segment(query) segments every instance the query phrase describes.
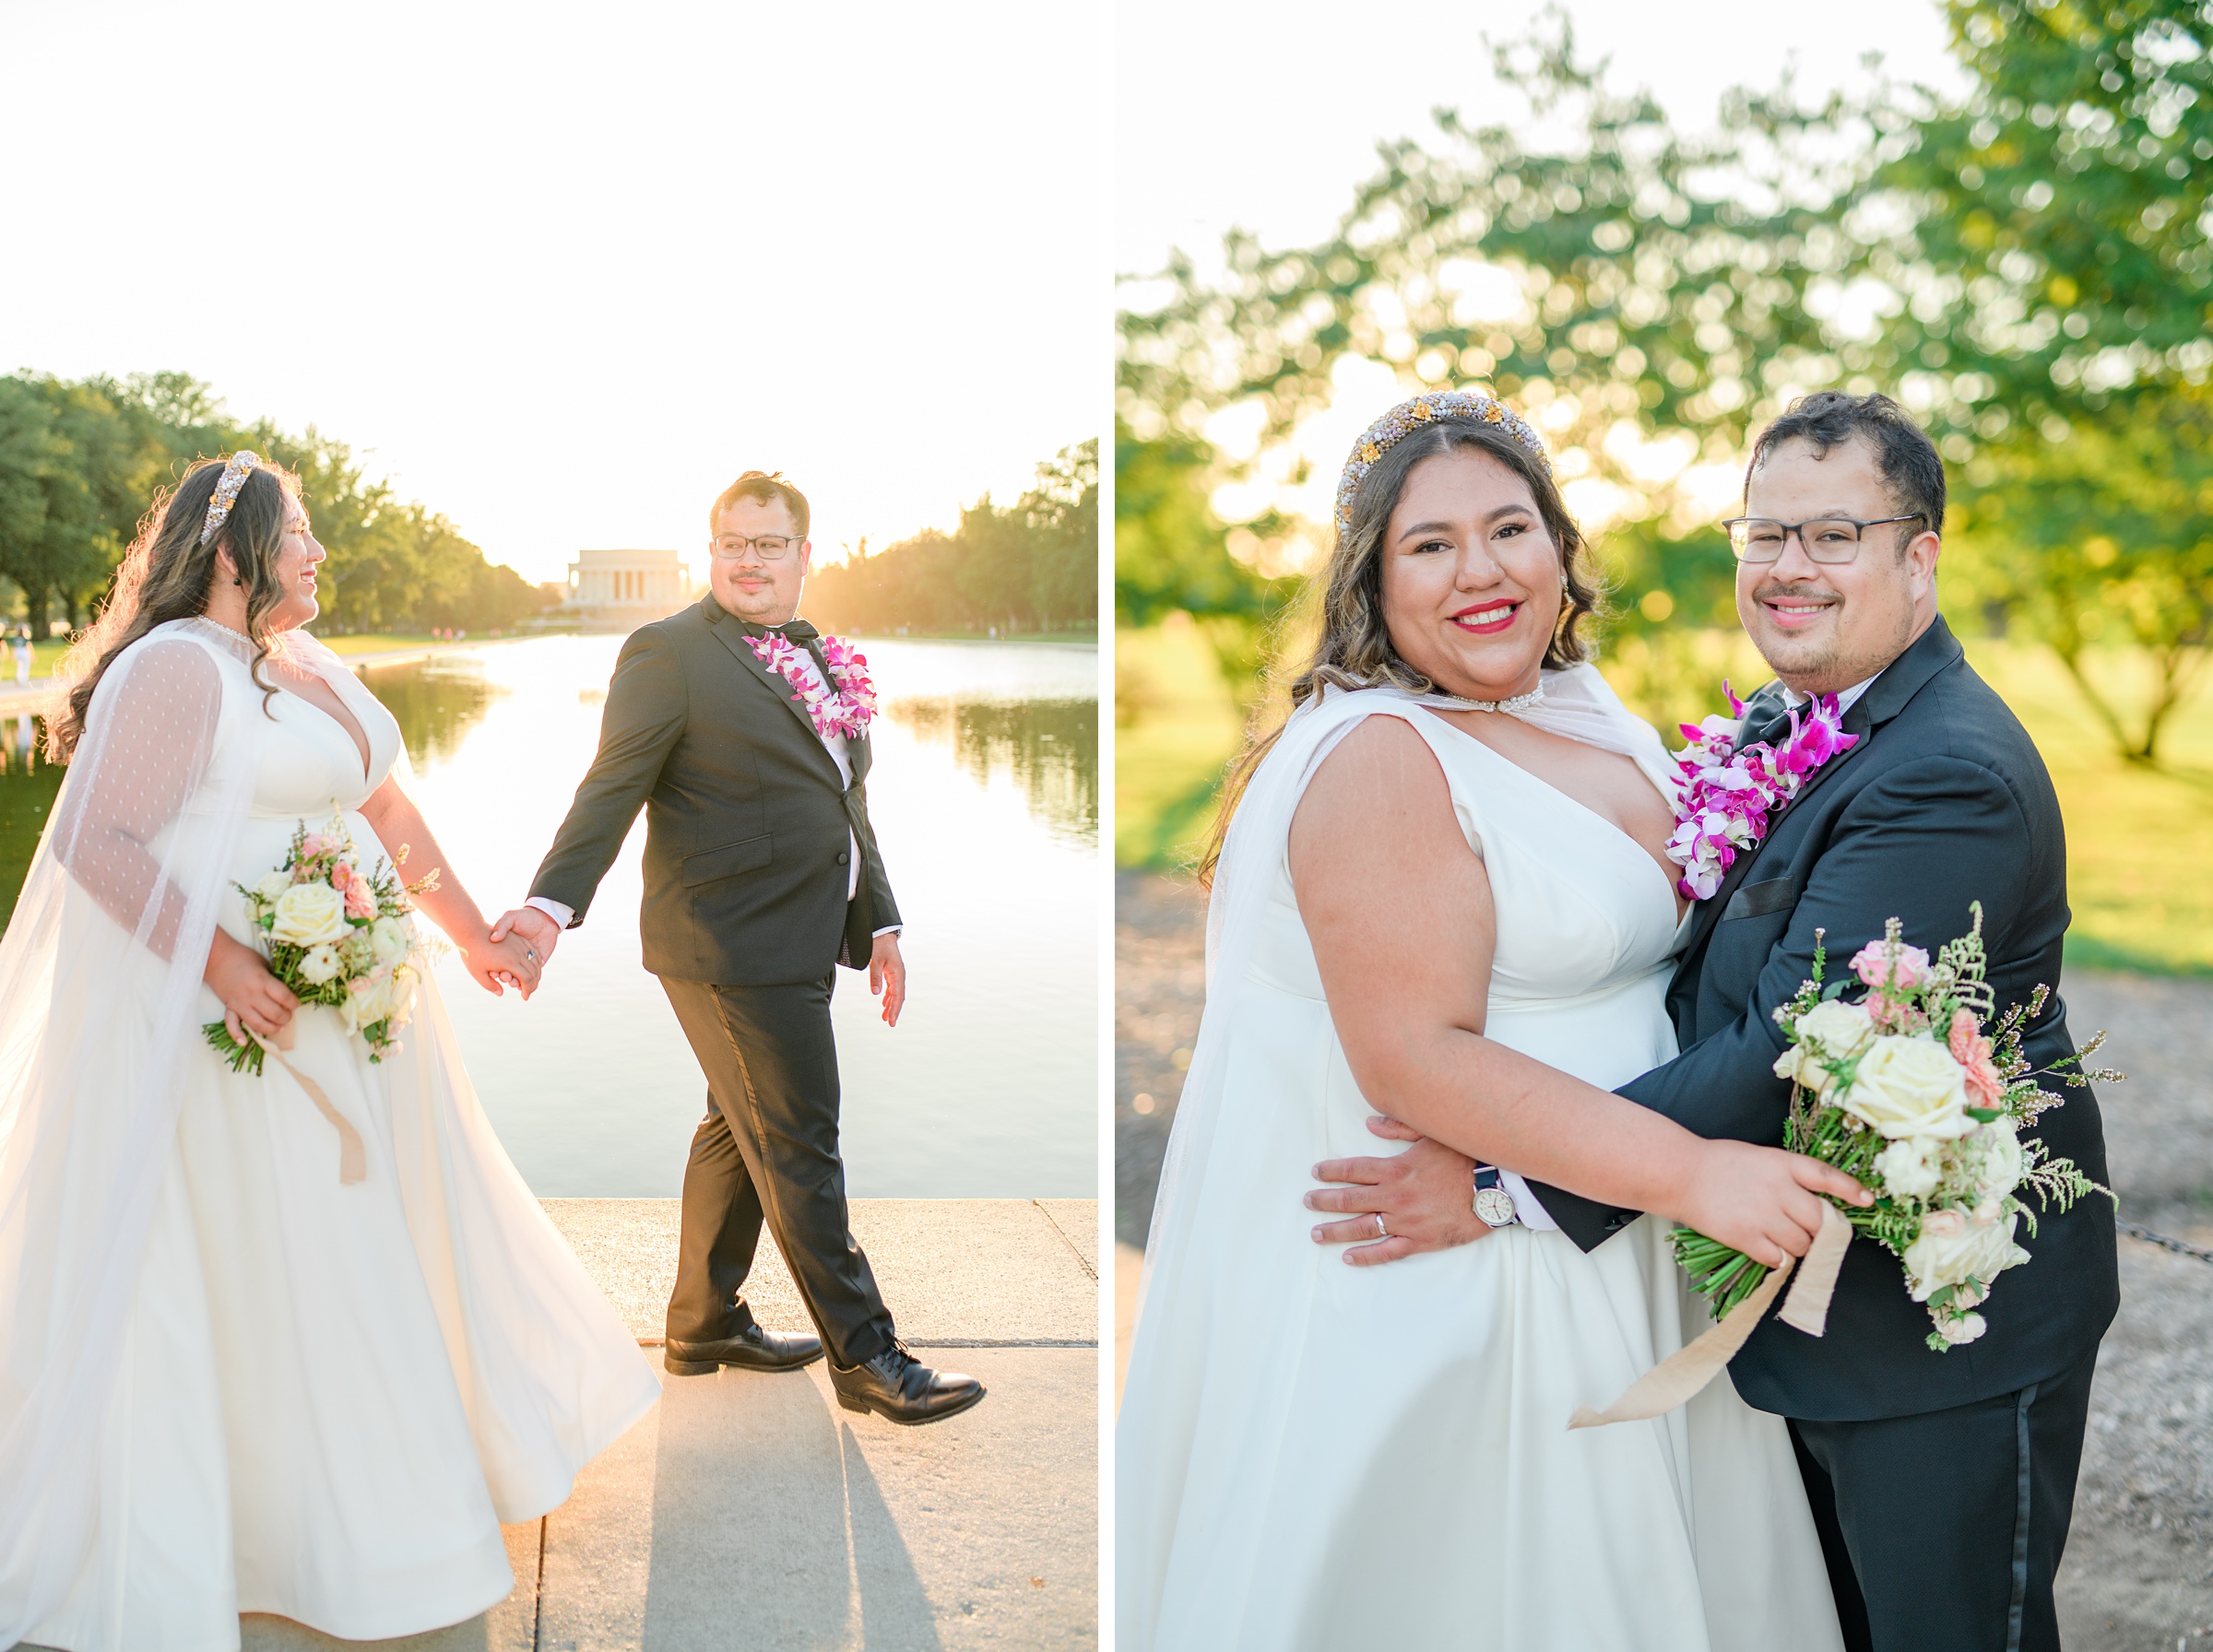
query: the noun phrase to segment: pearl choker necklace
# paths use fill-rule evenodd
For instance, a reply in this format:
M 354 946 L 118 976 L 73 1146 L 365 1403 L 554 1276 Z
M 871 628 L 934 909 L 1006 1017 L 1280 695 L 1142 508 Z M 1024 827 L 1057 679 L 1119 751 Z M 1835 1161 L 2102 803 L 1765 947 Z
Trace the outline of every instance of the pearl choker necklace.
M 1455 709 L 1494 713 L 1515 714 L 1539 704 L 1544 698 L 1542 684 L 1537 688 L 1522 694 L 1500 701 L 1485 701 L 1466 699 L 1456 695 L 1443 694 L 1439 697 L 1451 701 Z

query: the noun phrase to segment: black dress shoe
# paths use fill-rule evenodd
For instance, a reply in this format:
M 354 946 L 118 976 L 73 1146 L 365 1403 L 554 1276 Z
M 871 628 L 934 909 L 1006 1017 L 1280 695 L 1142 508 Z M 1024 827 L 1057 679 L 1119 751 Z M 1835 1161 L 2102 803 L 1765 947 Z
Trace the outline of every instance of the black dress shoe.
M 978 1380 L 962 1374 L 934 1371 L 917 1361 L 902 1343 L 895 1340 L 891 1348 L 851 1370 L 831 1365 L 831 1378 L 840 1407 L 857 1413 L 873 1411 L 896 1424 L 917 1425 L 942 1420 L 973 1407 L 986 1393 Z
M 778 1372 L 800 1369 L 822 1356 L 822 1345 L 815 1336 L 781 1334 L 768 1331 L 756 1324 L 731 1337 L 710 1341 L 686 1342 L 670 1339 L 665 1343 L 665 1368 L 671 1374 L 680 1375 L 708 1375 L 724 1366 L 763 1372 Z

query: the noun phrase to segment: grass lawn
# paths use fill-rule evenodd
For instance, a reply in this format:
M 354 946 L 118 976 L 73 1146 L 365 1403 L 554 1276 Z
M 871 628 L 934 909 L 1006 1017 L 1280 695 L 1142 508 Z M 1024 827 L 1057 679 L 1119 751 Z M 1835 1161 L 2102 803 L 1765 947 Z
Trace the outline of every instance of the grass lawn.
M 2157 769 L 2126 762 L 2115 755 L 2070 678 L 2049 652 L 2033 643 L 1970 639 L 1969 660 L 2019 715 L 2044 755 L 2062 805 L 2068 838 L 2070 901 L 2075 914 L 2068 955 L 2075 964 L 2168 974 L 2213 974 L 2213 676 L 2170 723 Z M 1189 624 L 1118 632 L 1117 861 L 1118 865 L 1171 867 L 1188 859 L 1209 829 L 1213 785 L 1238 742 L 1242 722 L 1202 637 Z M 1766 678 L 1742 638 L 1715 638 L 1716 655 L 1746 652 L 1731 674 L 1743 694 Z M 2102 662 L 2101 680 L 2124 690 L 2137 663 L 2119 654 Z

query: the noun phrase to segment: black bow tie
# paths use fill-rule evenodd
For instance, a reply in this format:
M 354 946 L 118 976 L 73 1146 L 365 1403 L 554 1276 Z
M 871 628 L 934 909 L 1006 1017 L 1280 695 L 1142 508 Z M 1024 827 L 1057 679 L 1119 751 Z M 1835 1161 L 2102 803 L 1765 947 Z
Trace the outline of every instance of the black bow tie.
M 1791 711 L 1781 691 L 1778 690 L 1771 694 L 1757 694 L 1746 705 L 1737 747 L 1740 750 L 1753 744 L 1765 742 L 1770 745 L 1788 731 L 1791 720 Z
M 759 638 L 775 634 L 796 644 L 805 645 L 818 640 L 821 634 L 818 630 L 803 619 L 797 618 L 779 626 L 764 626 L 740 619 L 739 622 L 748 638 Z

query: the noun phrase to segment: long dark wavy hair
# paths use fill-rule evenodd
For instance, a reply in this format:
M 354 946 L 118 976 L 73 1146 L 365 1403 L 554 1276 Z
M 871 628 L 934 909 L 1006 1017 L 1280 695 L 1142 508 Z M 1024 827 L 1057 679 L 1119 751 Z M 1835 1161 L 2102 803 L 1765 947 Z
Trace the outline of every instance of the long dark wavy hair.
M 101 679 L 121 652 L 162 622 L 204 614 L 218 573 L 217 552 L 227 549 L 247 592 L 247 631 L 254 649 L 250 670 L 267 699 L 277 689 L 260 675 L 275 636 L 266 622 L 282 596 L 276 569 L 283 540 L 286 497 L 299 498 L 299 477 L 265 460 L 245 478 L 223 525 L 207 545 L 199 543 L 207 512 L 228 457 L 197 460 L 172 490 L 157 494 L 117 570 L 108 600 L 92 624 L 74 641 L 57 673 L 74 681 L 62 710 L 49 721 L 45 749 L 51 761 L 66 762 L 83 734 L 89 709 Z
M 1308 660 L 1288 684 L 1291 713 L 1331 687 L 1349 690 L 1389 685 L 1423 694 L 1437 686 L 1404 659 L 1390 637 L 1382 611 L 1382 549 L 1389 523 L 1411 470 L 1423 460 L 1465 447 L 1497 460 L 1527 483 L 1541 519 L 1560 554 L 1565 586 L 1561 612 L 1542 664 L 1559 668 L 1587 658 L 1581 623 L 1600 612 L 1604 588 L 1589 562 L 1584 539 L 1544 465 L 1505 431 L 1475 419 L 1448 417 L 1422 426 L 1399 441 L 1367 471 L 1351 505 L 1349 530 L 1341 525 L 1329 560 L 1308 585 L 1320 594 L 1320 636 Z M 1287 718 L 1263 730 L 1257 718 L 1244 748 L 1226 772 L 1220 808 L 1197 874 L 1210 887 L 1232 817 L 1253 773 L 1281 734 Z

